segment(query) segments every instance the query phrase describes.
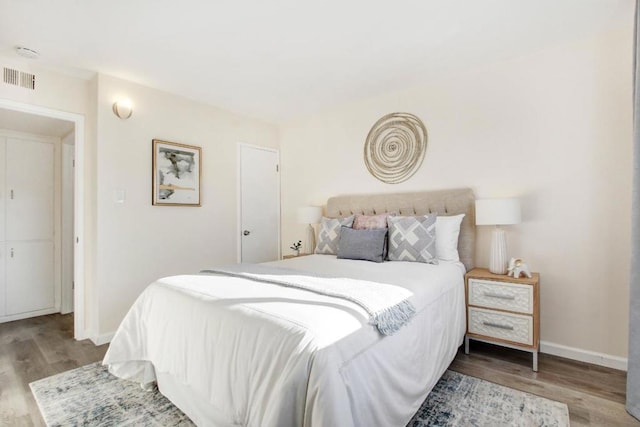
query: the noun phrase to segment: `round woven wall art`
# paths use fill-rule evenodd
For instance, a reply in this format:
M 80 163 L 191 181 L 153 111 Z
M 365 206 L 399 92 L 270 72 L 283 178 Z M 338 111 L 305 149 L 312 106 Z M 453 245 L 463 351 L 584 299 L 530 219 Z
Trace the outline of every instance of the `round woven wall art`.
M 423 162 L 427 146 L 427 132 L 426 128 L 420 119 L 414 115 L 407 113 L 391 113 L 378 120 L 374 125 L 367 136 L 364 148 L 364 160 L 367 168 L 374 177 L 385 183 L 394 184 L 400 183 L 405 181 L 415 174 Z

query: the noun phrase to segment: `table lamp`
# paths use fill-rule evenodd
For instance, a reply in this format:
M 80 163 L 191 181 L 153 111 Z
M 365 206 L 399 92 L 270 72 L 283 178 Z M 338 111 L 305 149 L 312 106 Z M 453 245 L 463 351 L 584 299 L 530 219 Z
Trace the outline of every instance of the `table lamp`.
M 308 224 L 306 231 L 306 237 L 303 246 L 303 253 L 309 254 L 314 252 L 316 243 L 315 240 L 315 231 L 312 225 L 320 222 L 322 215 L 322 207 L 315 206 L 299 207 L 297 213 L 297 222 L 303 224 Z
M 521 222 L 521 213 L 519 200 L 515 198 L 500 198 L 498 199 L 484 199 L 476 200 L 475 204 L 476 216 L 476 225 L 495 225 L 492 234 L 489 268 L 490 272 L 496 274 L 507 274 L 507 253 L 506 232 L 499 226 L 517 224 Z

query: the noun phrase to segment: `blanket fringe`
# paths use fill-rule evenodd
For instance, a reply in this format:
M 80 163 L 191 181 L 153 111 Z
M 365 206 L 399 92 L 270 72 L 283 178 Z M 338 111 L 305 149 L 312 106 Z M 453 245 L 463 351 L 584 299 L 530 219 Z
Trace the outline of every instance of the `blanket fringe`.
M 391 335 L 398 331 L 403 326 L 415 315 L 415 309 L 409 301 L 405 300 L 399 303 L 387 308 L 380 312 L 374 314 L 373 318 L 377 328 L 383 335 Z

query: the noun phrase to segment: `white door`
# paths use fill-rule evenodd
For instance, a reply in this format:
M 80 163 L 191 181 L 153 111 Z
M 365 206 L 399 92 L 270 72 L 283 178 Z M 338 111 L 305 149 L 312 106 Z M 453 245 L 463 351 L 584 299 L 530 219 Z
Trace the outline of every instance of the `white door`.
M 6 211 L 6 241 L 44 239 L 53 240 L 54 212 L 54 144 L 50 143 L 20 139 L 7 138 L 6 151 L 6 189 L 8 196 Z
M 276 150 L 257 147 L 240 144 L 240 204 L 241 262 L 254 263 L 279 260 L 280 210 L 279 179 L 279 156 Z
M 24 139 L 7 138 L 5 163 L 6 167 L 5 183 L 6 223 L 5 237 L 6 307 L 6 315 L 10 315 L 55 308 L 54 241 L 54 144 Z
M 0 243 L 0 316 L 6 316 L 6 296 L 5 265 L 6 253 L 4 241 L 5 239 L 5 202 L 6 196 L 5 191 L 5 175 L 2 170 L 4 165 L 6 164 L 5 155 L 6 151 L 6 138 L 0 136 Z
M 6 279 L 7 287 L 6 291 L 7 315 L 11 315 L 53 308 L 55 300 L 53 279 L 54 275 L 54 254 L 53 241 L 16 241 L 6 243 L 7 258 L 6 267 Z

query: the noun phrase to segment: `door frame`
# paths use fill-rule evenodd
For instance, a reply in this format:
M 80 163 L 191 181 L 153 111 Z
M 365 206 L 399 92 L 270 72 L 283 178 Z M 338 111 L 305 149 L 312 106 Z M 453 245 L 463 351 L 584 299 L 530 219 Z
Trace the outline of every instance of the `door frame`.
M 61 275 L 61 297 L 60 312 L 63 314 L 72 312 L 74 308 L 73 299 L 73 289 L 70 285 L 68 280 L 70 275 L 71 282 L 73 282 L 73 270 L 69 271 L 66 267 L 70 257 L 73 261 L 73 256 L 69 257 L 69 248 L 73 253 L 74 244 L 67 246 L 68 230 L 65 226 L 65 216 L 74 213 L 73 201 L 74 197 L 73 193 L 69 191 L 69 186 L 73 192 L 73 186 L 75 182 L 74 174 L 75 148 L 70 149 L 66 148 L 71 144 L 66 144 L 62 141 L 67 137 L 62 137 L 60 142 L 60 169 L 61 183 L 60 206 L 61 219 L 60 224 L 60 241 Z M 72 205 L 69 213 L 66 208 L 65 201 L 71 196 Z M 69 169 L 71 169 L 70 185 L 66 185 L 65 180 L 68 176 Z M 74 240 L 75 234 L 72 234 L 72 241 Z M 73 233 L 73 222 L 71 226 Z
M 85 190 L 84 175 L 85 123 L 85 119 L 83 115 L 0 98 L 0 108 L 41 116 L 73 122 L 75 127 L 75 150 L 74 193 L 74 231 L 75 237 L 74 260 L 74 339 L 79 340 L 88 338 L 85 317 L 85 260 L 84 231 L 85 205 L 84 194 Z
M 281 213 L 281 182 L 280 153 L 279 149 L 255 145 L 242 142 L 238 142 L 237 147 L 237 189 L 236 193 L 237 199 L 237 245 L 236 262 L 240 263 L 242 259 L 242 184 L 241 180 L 242 155 L 242 147 L 246 148 L 272 152 L 276 154 L 278 167 L 277 194 L 278 201 L 277 205 L 278 211 L 277 235 L 278 257 L 280 259 L 282 255 L 281 240 L 281 224 L 282 220 Z

